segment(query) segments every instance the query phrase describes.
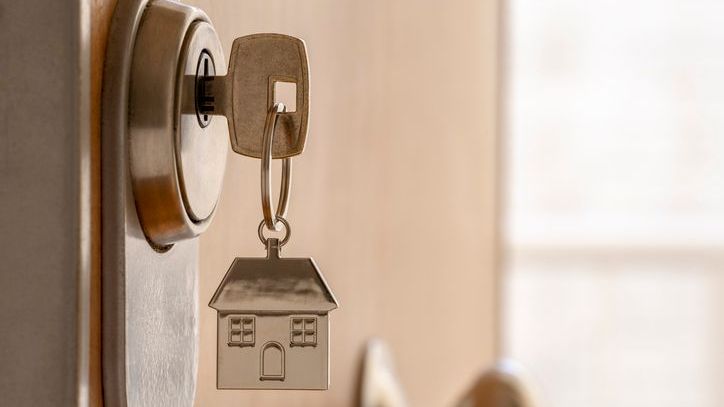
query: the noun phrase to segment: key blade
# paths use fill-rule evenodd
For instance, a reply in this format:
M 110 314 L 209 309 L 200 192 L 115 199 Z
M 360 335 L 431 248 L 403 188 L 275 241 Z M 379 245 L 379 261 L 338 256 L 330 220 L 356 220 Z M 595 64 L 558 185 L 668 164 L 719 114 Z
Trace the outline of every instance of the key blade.
M 231 94 L 229 101 L 231 105 L 227 114 L 232 148 L 236 153 L 255 158 L 261 158 L 263 133 L 267 114 L 274 103 L 275 82 L 292 82 L 296 84 L 296 111 L 280 114 L 277 123 L 273 139 L 272 156 L 277 159 L 302 154 L 305 145 L 308 127 L 309 103 L 309 76 L 306 46 L 303 40 L 288 35 L 264 33 L 251 35 L 238 38 L 233 42 L 228 77 Z

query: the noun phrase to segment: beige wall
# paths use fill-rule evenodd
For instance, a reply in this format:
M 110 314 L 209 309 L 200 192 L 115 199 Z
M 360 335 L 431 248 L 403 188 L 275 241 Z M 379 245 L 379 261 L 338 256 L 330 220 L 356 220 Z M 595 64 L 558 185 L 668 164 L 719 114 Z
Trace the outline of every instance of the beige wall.
M 311 126 L 306 152 L 295 160 L 293 193 L 289 217 L 294 232 L 285 256 L 314 256 L 342 305 L 331 314 L 331 389 L 325 392 L 216 391 L 215 386 L 215 311 L 205 306 L 234 256 L 263 256 L 263 249 L 255 234 L 260 217 L 258 160 L 231 156 L 216 220 L 201 240 L 201 354 L 197 399 L 197 406 L 345 406 L 353 404 L 360 351 L 368 337 L 386 338 L 395 353 L 400 377 L 412 406 L 451 406 L 478 372 L 493 359 L 496 333 L 496 278 L 494 273 L 496 149 L 495 129 L 497 0 L 461 0 L 451 1 L 383 0 L 271 1 L 199 0 L 190 3 L 206 9 L 220 34 L 227 56 L 233 38 L 250 33 L 274 31 L 303 37 L 308 44 L 312 76 Z

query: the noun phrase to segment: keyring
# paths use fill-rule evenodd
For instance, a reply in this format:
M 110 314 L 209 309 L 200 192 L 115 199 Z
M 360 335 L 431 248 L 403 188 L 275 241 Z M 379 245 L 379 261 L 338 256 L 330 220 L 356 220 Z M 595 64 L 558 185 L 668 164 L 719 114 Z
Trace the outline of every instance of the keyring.
M 278 220 L 285 218 L 288 207 L 291 183 L 292 169 L 291 157 L 284 158 L 282 162 L 282 174 L 280 190 L 280 197 L 277 206 L 276 214 L 272 215 L 272 207 L 271 186 L 272 182 L 271 169 L 273 138 L 278 117 L 279 114 L 285 112 L 287 107 L 282 103 L 275 103 L 268 113 L 265 125 L 261 159 L 261 186 L 262 208 L 264 218 L 263 222 L 269 230 L 278 231 Z
M 277 219 L 280 223 L 282 223 L 286 231 L 284 238 L 279 242 L 279 247 L 284 246 L 288 241 L 291 235 L 291 229 L 289 223 L 282 217 L 278 216 Z M 266 221 L 262 220 L 259 225 L 258 230 L 258 235 L 262 243 L 266 246 L 268 239 L 264 236 L 263 232 Z

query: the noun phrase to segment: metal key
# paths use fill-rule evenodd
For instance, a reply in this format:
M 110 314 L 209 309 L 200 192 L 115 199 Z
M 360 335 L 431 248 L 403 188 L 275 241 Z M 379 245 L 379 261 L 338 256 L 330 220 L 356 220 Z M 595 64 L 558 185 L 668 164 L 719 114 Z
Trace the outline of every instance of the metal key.
M 200 71 L 200 78 L 196 77 L 196 111 L 202 126 L 210 120 L 212 115 L 222 115 L 227 117 L 232 148 L 236 153 L 255 158 L 262 158 L 262 137 L 268 112 L 280 97 L 280 93 L 296 88 L 296 94 L 287 105 L 287 110 L 279 115 L 275 133 L 273 138 L 272 157 L 276 159 L 300 155 L 303 151 L 307 135 L 309 108 L 309 74 L 306 47 L 303 40 L 287 35 L 266 33 L 239 37 L 233 43 L 227 76 L 214 76 L 208 69 Z

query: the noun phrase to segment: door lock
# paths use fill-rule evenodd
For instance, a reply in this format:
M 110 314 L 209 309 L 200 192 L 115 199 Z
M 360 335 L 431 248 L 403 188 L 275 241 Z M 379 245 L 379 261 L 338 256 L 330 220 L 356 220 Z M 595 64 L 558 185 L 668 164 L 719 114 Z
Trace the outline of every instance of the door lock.
M 185 114 L 186 106 L 195 106 L 194 79 L 202 62 L 215 73 L 224 73 L 224 57 L 219 39 L 207 16 L 198 9 L 170 1 L 156 0 L 148 4 L 140 22 L 133 51 L 129 85 L 128 128 L 130 173 L 137 213 L 147 239 L 159 249 L 181 240 L 195 237 L 204 231 L 211 221 L 222 186 L 228 148 L 224 126 L 221 120 L 210 121 L 202 126 L 195 114 Z
M 228 149 L 227 128 L 233 150 L 242 155 L 258 158 L 262 157 L 262 140 L 269 110 L 281 98 L 285 88 L 291 86 L 294 90 L 287 103 L 291 107 L 279 114 L 272 149 L 272 158 L 285 158 L 300 154 L 304 149 L 307 133 L 309 109 L 309 78 L 306 48 L 303 40 L 280 34 L 255 34 L 235 39 L 232 47 L 228 75 L 219 38 L 207 16 L 198 9 L 167 0 L 157 0 L 149 3 L 140 22 L 134 46 L 130 76 L 128 121 L 130 174 L 136 208 L 143 231 L 151 244 L 160 250 L 178 241 L 195 237 L 202 233 L 212 220 L 222 186 Z

